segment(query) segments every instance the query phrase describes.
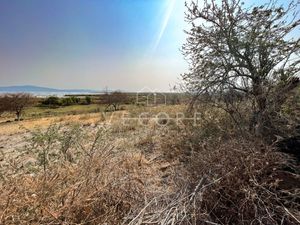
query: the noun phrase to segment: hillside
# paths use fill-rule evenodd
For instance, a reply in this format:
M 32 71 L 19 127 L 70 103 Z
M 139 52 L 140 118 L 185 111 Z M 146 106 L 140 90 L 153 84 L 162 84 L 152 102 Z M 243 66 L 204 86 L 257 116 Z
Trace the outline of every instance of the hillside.
M 100 91 L 91 90 L 85 89 L 59 89 L 44 87 L 29 85 L 23 85 L 21 86 L 8 86 L 0 87 L 0 92 L 14 93 L 19 92 L 30 92 L 28 93 L 45 92 L 54 93 L 56 92 L 79 93 L 99 93 Z

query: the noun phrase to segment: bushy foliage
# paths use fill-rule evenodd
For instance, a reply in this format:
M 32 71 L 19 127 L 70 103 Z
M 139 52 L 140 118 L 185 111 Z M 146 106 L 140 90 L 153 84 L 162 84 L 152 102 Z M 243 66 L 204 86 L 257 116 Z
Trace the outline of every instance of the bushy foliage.
M 85 99 L 85 103 L 88 105 L 92 103 L 92 98 L 90 96 L 86 96 Z
M 53 96 L 49 96 L 51 97 L 48 97 L 42 101 L 42 104 L 45 105 L 49 106 L 54 107 L 60 106 L 61 104 L 59 97 Z
M 61 99 L 61 103 L 63 106 L 67 106 L 79 104 L 80 102 L 80 98 L 79 98 L 72 96 L 73 97 L 69 97 L 63 98 Z
M 56 96 L 51 96 L 49 97 L 48 97 L 42 101 L 42 105 L 53 107 L 66 106 L 75 105 L 80 103 L 80 98 L 73 96 L 70 97 L 60 98 Z

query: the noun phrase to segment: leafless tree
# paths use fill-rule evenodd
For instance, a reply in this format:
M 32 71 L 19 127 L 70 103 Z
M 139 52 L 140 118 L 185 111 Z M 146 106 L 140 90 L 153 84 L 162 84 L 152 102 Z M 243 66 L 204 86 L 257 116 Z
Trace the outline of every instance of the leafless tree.
M 6 95 L 2 94 L 1 96 L 0 94 L 0 116 L 3 112 L 7 111 L 8 103 L 8 99 Z
M 105 104 L 107 105 L 106 110 L 107 111 L 109 107 L 113 107 L 114 111 L 119 110 L 120 105 L 122 104 L 126 104 L 128 101 L 128 95 L 125 93 L 118 91 L 114 91 L 116 92 L 109 93 L 105 93 L 103 97 L 104 101 L 104 105 Z
M 24 93 L 18 93 L 14 94 L 6 94 L 1 96 L 0 99 L 0 111 L 7 111 L 14 112 L 16 115 L 18 121 L 19 121 L 25 108 L 32 105 L 34 102 L 34 98 L 32 95 Z
M 186 19 L 191 25 L 191 29 L 186 32 L 188 36 L 187 41 L 183 47 L 183 52 L 190 65 L 189 72 L 182 75 L 187 88 L 194 96 L 191 105 L 195 104 L 201 95 L 205 93 L 213 96 L 215 101 L 221 96 L 231 91 L 242 93 L 251 103 L 252 119 L 248 121 L 250 130 L 260 135 L 264 134 L 272 129 L 271 120 L 285 101 L 291 91 L 297 87 L 299 82 L 300 61 L 299 57 L 300 51 L 299 26 L 300 22 L 297 12 L 300 2 L 290 2 L 287 8 L 276 5 L 276 1 L 272 0 L 267 4 L 256 7 L 246 8 L 240 0 L 204 0 L 203 5 L 199 6 L 198 1 L 187 5 Z

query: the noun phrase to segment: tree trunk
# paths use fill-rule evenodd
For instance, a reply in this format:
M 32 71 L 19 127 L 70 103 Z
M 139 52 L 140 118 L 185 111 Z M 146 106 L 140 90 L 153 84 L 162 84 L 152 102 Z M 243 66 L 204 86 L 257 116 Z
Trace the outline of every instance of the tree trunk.
M 263 90 L 263 86 L 262 82 L 263 81 L 258 78 L 254 79 L 253 86 L 253 93 L 255 104 L 255 108 L 253 112 L 252 119 L 250 123 L 250 130 L 257 136 L 263 137 L 267 135 L 267 133 L 266 132 L 271 128 L 267 126 L 270 125 L 269 117 L 267 111 L 267 101 L 266 96 Z
M 18 111 L 16 113 L 17 121 L 20 121 L 21 113 L 22 112 Z
M 250 129 L 255 135 L 263 138 L 268 141 L 273 141 L 278 131 L 280 131 L 280 127 L 278 127 L 278 122 L 281 119 L 276 117 L 277 114 L 281 109 L 286 100 L 290 95 L 293 90 L 298 87 L 299 83 L 299 78 L 294 77 L 287 81 L 279 84 L 277 86 L 273 87 L 273 91 L 268 94 L 264 92 L 263 88 L 263 84 L 258 82 L 253 84 L 253 94 L 255 99 L 255 103 L 256 109 L 253 113 L 253 118 L 250 124 Z

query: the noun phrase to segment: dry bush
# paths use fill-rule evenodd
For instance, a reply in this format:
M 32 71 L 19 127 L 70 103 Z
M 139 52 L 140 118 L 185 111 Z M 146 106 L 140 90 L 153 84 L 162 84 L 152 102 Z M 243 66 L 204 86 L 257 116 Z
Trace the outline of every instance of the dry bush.
M 189 156 L 184 152 L 180 157 L 185 159 L 177 168 L 172 171 L 170 177 L 175 185 L 173 192 L 167 192 L 162 196 L 158 196 L 146 205 L 142 210 L 138 211 L 129 224 L 163 224 L 167 225 L 176 224 L 190 224 L 194 225 L 201 224 L 299 224 L 300 218 L 299 214 L 300 210 L 299 198 L 300 194 L 299 177 L 281 169 L 287 162 L 284 157 L 273 149 L 256 140 L 246 140 L 242 138 L 234 138 L 217 143 L 206 143 L 202 142 L 191 145 L 187 143 L 181 148 L 187 148 L 192 145 L 193 150 Z
M 243 2 L 236 0 L 208 0 L 203 2 L 195 1 L 187 2 L 186 21 L 192 25 L 187 32 L 186 42 L 182 47 L 184 55 L 190 66 L 188 72 L 182 75 L 186 90 L 193 95 L 193 103 L 197 102 L 204 95 L 212 96 L 212 101 L 218 103 L 220 98 L 224 100 L 235 95 L 239 98 L 244 98 L 250 101 L 252 106 L 248 113 L 251 117 L 248 121 L 249 127 L 253 134 L 273 141 L 278 134 L 276 123 L 282 119 L 281 115 L 277 113 L 294 90 L 299 87 L 300 82 L 299 78 L 300 64 L 296 56 L 300 53 L 299 36 L 291 39 L 290 35 L 300 24 L 300 19 L 295 16 L 289 16 L 299 14 L 299 1 L 289 1 L 288 6 L 284 7 L 276 1 L 270 0 L 264 3 L 258 3 L 246 8 Z M 237 111 L 233 104 L 229 111 Z M 201 21 L 200 23 L 194 21 Z
M 17 120 L 20 120 L 22 115 L 25 108 L 33 105 L 36 101 L 35 96 L 34 98 L 31 94 L 23 93 L 18 93 L 14 94 L 9 94 L 1 95 L 0 98 L 0 112 L 2 111 L 13 112 L 16 114 Z
M 113 109 L 113 111 L 116 111 L 120 109 L 120 105 L 122 104 L 126 104 L 129 102 L 129 98 L 127 93 L 125 93 L 118 91 L 116 91 L 111 93 L 105 93 L 102 97 L 101 95 L 102 99 L 101 103 L 107 105 L 105 111 L 109 111 L 110 107 L 114 108 Z
M 3 214 L 1 220 L 2 224 L 53 224 L 54 221 L 57 224 L 75 224 L 96 224 L 108 222 L 111 224 L 118 224 L 130 209 L 131 205 L 136 201 L 140 201 L 143 193 L 142 186 L 137 178 L 125 178 L 129 175 L 127 170 L 131 170 L 131 159 L 125 157 L 121 160 L 108 160 L 101 155 L 98 159 L 95 159 L 91 162 L 84 162 L 74 168 L 70 167 L 60 168 L 51 168 L 46 177 L 39 175 L 35 177 L 25 176 L 12 180 L 2 187 L 1 206 Z
M 166 224 L 288 224 L 299 224 L 300 218 L 300 176 L 283 170 L 288 163 L 287 157 L 276 151 L 274 147 L 268 145 L 247 133 L 240 133 L 228 114 L 223 113 L 219 110 L 202 109 L 201 114 L 203 118 L 202 123 L 198 126 L 187 125 L 171 131 L 163 144 L 162 150 L 166 159 L 170 161 L 180 161 L 181 163 L 174 174 L 178 174 L 176 183 L 180 183 L 178 193 L 182 193 L 176 198 L 175 194 L 160 206 L 166 206 L 158 212 L 165 210 L 169 212 Z M 165 217 L 159 214 L 162 222 Z M 158 216 L 157 211 L 151 218 Z M 193 201 L 189 200 L 193 195 Z
M 210 220 L 217 223 L 230 224 L 297 224 L 298 220 L 294 218 L 300 210 L 299 199 L 300 193 L 298 188 L 291 183 L 288 187 L 283 187 L 284 182 L 291 182 L 291 179 L 297 180 L 294 176 L 281 170 L 286 161 L 280 154 L 275 152 L 274 149 L 254 140 L 246 140 L 242 138 L 234 138 L 230 140 L 224 140 L 220 143 L 207 144 L 203 143 L 194 149 L 192 156 L 188 161 L 190 174 L 190 178 L 194 183 L 204 176 L 207 180 L 207 184 L 212 184 L 204 190 L 201 200 L 198 207 L 207 212 Z M 285 174 L 287 179 L 282 180 L 281 174 Z
M 166 158 L 171 161 L 180 161 L 177 167 L 167 169 L 169 174 L 166 181 L 174 189 L 157 196 L 151 201 L 135 210 L 134 216 L 130 217 L 129 224 L 194 224 L 298 224 L 300 220 L 300 197 L 299 176 L 289 173 L 283 169 L 288 162 L 284 156 L 273 148 L 254 138 L 227 134 L 223 130 L 213 138 L 204 139 L 202 135 L 208 137 L 210 132 L 204 129 L 204 134 L 194 128 L 185 127 L 185 129 L 174 130 L 174 136 L 167 136 L 164 140 L 163 150 Z M 214 123 L 217 128 L 218 123 Z
M 159 126 L 150 119 L 148 128 L 134 123 L 121 129 L 122 123 L 116 123 L 109 127 L 99 126 L 95 128 L 76 125 L 69 127 L 52 126 L 48 130 L 35 132 L 27 149 L 38 159 L 35 168 L 23 169 L 22 173 L 16 173 L 8 176 L 0 182 L 0 213 L 1 224 L 101 224 L 144 225 L 148 224 L 161 225 L 241 224 L 298 224 L 300 207 L 299 177 L 281 169 L 287 164 L 286 158 L 272 147 L 245 133 L 240 133 L 232 119 L 221 110 L 214 108 L 203 108 L 199 113 L 201 120 L 194 127 L 191 121 L 177 125 Z M 123 136 L 128 131 L 132 131 L 124 141 L 134 141 L 132 149 L 127 149 L 128 145 L 114 148 L 113 142 L 117 136 Z
M 120 120 L 113 121 L 111 124 L 111 128 L 112 132 L 117 133 L 124 133 L 136 130 L 137 126 L 138 126 L 138 122 L 135 120 L 134 119 L 132 120 L 118 119 Z
M 120 224 L 134 205 L 141 205 L 152 188 L 158 183 L 156 171 L 149 165 L 142 163 L 142 157 L 122 151 L 116 152 L 113 146 L 105 143 L 105 136 L 106 132 L 101 129 L 95 132 L 88 131 L 84 132 L 80 127 L 70 128 L 62 128 L 53 126 L 46 131 L 40 131 L 32 137 L 32 145 L 39 151 L 35 151 L 37 159 L 42 151 L 44 160 L 37 160 L 44 165 L 37 163 L 38 172 L 30 173 L 25 170 L 22 174 L 8 177 L 0 183 L 2 191 L 0 195 L 0 224 L 116 224 Z M 72 154 L 72 161 L 64 157 L 67 153 Z

